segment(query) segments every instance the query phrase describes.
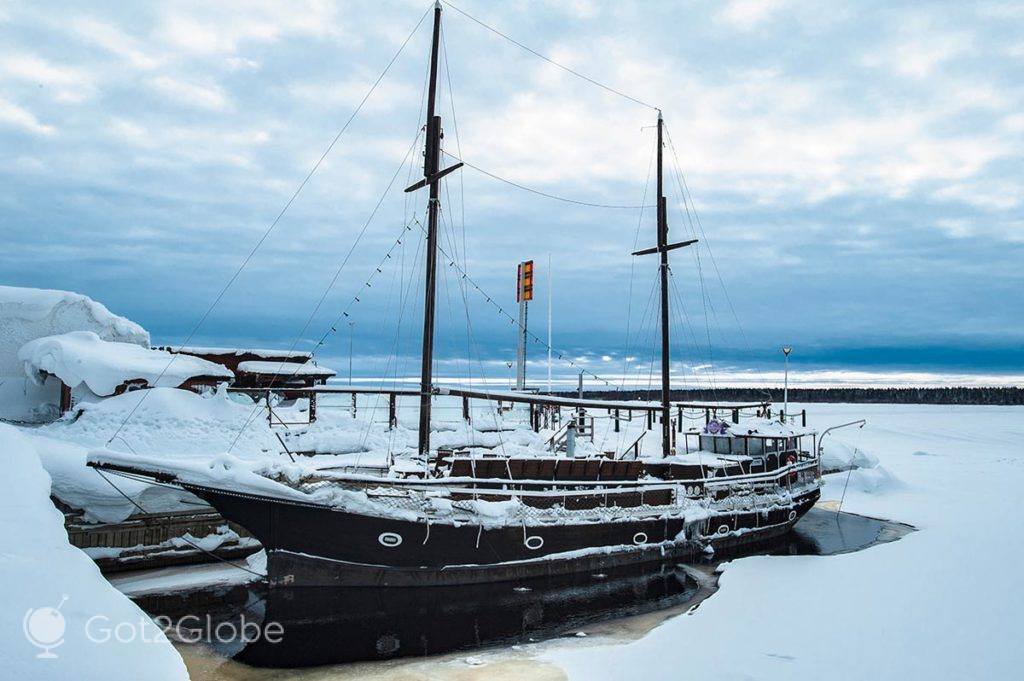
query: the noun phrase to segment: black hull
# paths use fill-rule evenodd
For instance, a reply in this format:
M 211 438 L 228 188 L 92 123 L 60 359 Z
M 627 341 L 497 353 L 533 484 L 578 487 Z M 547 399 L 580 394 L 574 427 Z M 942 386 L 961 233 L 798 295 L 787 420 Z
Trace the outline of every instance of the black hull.
M 261 542 L 268 554 L 268 579 L 271 586 L 360 586 L 391 587 L 436 586 L 496 582 L 600 571 L 633 564 L 691 557 L 709 545 L 718 552 L 784 535 L 817 500 L 821 492 L 815 488 L 796 498 L 793 507 L 717 516 L 687 529 L 682 519 L 674 518 L 484 529 L 468 525 L 459 527 L 358 514 L 260 496 L 186 485 L 190 490 L 210 503 L 226 518 L 244 527 Z

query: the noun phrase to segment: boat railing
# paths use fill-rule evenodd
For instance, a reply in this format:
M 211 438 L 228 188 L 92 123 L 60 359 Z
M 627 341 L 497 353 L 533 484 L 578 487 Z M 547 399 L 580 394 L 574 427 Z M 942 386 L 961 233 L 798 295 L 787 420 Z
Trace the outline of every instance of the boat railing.
M 603 399 L 454 387 L 439 387 L 435 389 L 435 395 L 459 397 L 462 404 L 462 419 L 468 422 L 472 420 L 471 401 L 475 400 L 495 403 L 502 406 L 522 404 L 528 407 L 530 425 L 537 432 L 548 423 L 561 422 L 561 409 L 605 412 L 613 420 L 615 432 L 620 432 L 621 423 L 632 421 L 635 415 L 643 415 L 646 421 L 646 430 L 653 430 L 657 416 L 663 407 L 658 402 Z M 270 392 L 280 394 L 289 399 L 306 397 L 310 399 L 309 422 L 315 421 L 317 409 L 332 408 L 339 405 L 317 405 L 317 398 L 329 395 L 351 395 L 351 405 L 342 405 L 356 416 L 359 396 L 382 396 L 388 399 L 388 427 L 397 426 L 397 398 L 419 397 L 419 389 L 396 386 L 378 387 L 325 385 L 308 387 L 253 388 L 229 387 L 228 392 L 251 395 L 256 400 Z M 672 407 L 677 410 L 677 429 L 682 433 L 685 410 L 704 414 L 707 421 L 720 411 L 737 415 L 743 410 L 764 410 L 769 403 L 757 402 L 738 404 L 722 404 L 691 402 L 672 402 Z
M 382 487 L 403 487 L 407 489 L 437 489 L 466 491 L 477 488 L 486 489 L 488 493 L 500 491 L 518 491 L 518 488 L 531 489 L 570 488 L 574 490 L 589 489 L 667 489 L 679 485 L 692 485 L 712 487 L 718 489 L 738 484 L 744 485 L 766 483 L 774 485 L 791 477 L 795 472 L 816 471 L 817 458 L 809 457 L 765 473 L 744 474 L 718 477 L 706 477 L 683 480 L 630 479 L 626 480 L 528 479 L 515 479 L 500 477 L 459 476 L 455 477 L 383 479 L 374 475 L 342 473 L 331 476 L 326 468 L 320 471 L 319 480 L 350 484 L 363 488 Z
M 684 501 L 713 503 L 735 495 L 739 497 L 777 492 L 780 488 L 794 489 L 816 477 L 816 463 L 808 461 L 796 463 L 768 474 L 736 476 L 718 479 L 654 481 L 539 481 L 462 478 L 428 486 L 411 489 L 405 494 L 397 493 L 392 485 L 360 488 L 374 501 L 406 508 L 418 508 L 420 496 L 436 496 L 439 487 L 457 505 L 459 500 L 503 501 L 519 499 L 527 507 L 541 512 L 556 504 L 575 510 L 617 508 L 626 513 L 634 512 L 637 507 L 657 509 L 680 504 Z

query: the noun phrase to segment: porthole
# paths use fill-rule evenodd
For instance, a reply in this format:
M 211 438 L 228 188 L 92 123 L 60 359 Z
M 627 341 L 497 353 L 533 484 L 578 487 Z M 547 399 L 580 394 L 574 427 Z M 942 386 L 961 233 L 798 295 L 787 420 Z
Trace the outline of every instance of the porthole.
M 378 653 L 383 656 L 390 656 L 398 652 L 400 645 L 400 641 L 396 636 L 389 634 L 384 634 L 378 638 L 375 646 Z
M 544 539 L 537 535 L 527 537 L 524 541 L 526 547 L 532 550 L 536 550 L 542 547 L 544 543 Z
M 379 535 L 378 540 L 380 544 L 386 547 L 393 548 L 399 546 L 403 540 L 400 534 L 392 532 L 384 532 Z
M 794 509 L 789 512 L 789 520 L 792 521 L 796 519 L 797 517 L 797 513 Z
M 719 526 L 718 530 L 718 534 L 723 535 L 728 534 L 731 530 L 731 529 L 728 524 L 723 524 Z
M 646 543 L 649 537 L 645 533 L 641 531 L 636 533 L 633 537 L 633 544 L 640 545 Z

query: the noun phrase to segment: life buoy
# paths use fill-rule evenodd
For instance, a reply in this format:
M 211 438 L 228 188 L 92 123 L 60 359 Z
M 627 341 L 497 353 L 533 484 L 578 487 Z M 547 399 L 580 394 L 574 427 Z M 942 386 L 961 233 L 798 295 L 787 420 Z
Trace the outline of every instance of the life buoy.
M 795 454 L 791 453 L 787 455 L 786 460 L 787 465 L 791 466 L 795 466 L 797 462 L 797 458 Z M 789 475 L 789 483 L 795 483 L 798 478 L 798 472 L 794 469 Z

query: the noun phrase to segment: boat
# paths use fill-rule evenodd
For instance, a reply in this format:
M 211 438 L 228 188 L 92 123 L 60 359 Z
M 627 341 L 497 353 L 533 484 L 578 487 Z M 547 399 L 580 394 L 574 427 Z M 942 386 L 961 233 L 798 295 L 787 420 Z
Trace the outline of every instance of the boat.
M 439 41 L 442 7 L 434 6 L 425 131 L 423 178 L 406 191 L 428 190 L 421 369 L 419 390 L 381 390 L 391 394 L 390 427 L 395 427 L 394 400 L 398 393 L 418 398 L 417 449 L 392 452 L 383 467 L 269 465 L 245 468 L 222 456 L 202 466 L 120 452 L 96 451 L 88 460 L 96 470 L 177 486 L 195 494 L 256 537 L 266 550 L 270 586 L 407 587 L 479 584 L 602 571 L 655 561 L 678 560 L 764 541 L 787 533 L 820 497 L 821 479 L 817 431 L 783 417 L 772 419 L 770 403 L 731 406 L 682 404 L 670 400 L 669 252 L 695 244 L 696 238 L 670 244 L 663 178 L 663 117 L 657 116 L 657 244 L 632 255 L 658 255 L 660 276 L 661 372 L 659 402 L 619 402 L 547 395 L 440 387 L 432 380 L 441 180 L 462 166 L 461 162 L 442 168 L 442 121 L 436 111 Z M 462 399 L 467 420 L 469 399 L 529 405 L 531 440 L 507 453 L 480 448 L 431 446 L 432 403 L 440 399 Z M 593 437 L 593 413 L 613 413 L 617 430 L 621 414 L 641 415 L 661 433 L 660 456 L 641 453 L 640 440 L 618 452 L 585 444 L 587 434 Z M 704 422 L 683 429 L 683 409 L 704 411 Z

